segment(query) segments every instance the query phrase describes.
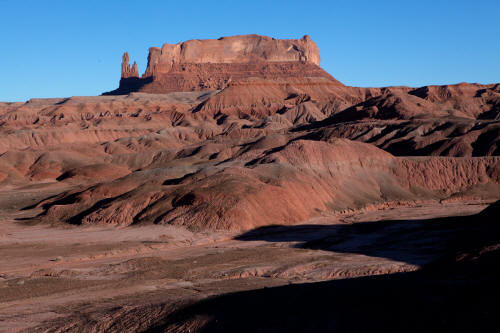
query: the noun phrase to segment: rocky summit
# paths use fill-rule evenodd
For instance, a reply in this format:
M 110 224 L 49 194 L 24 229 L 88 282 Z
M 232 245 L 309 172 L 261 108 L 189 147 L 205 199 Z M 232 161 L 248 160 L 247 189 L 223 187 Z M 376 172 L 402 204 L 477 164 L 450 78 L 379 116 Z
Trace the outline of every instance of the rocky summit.
M 319 51 L 315 43 L 307 35 L 300 39 L 281 40 L 259 35 L 244 35 L 208 40 L 192 40 L 175 44 L 164 44 L 161 48 L 153 47 L 149 49 L 147 69 L 143 75 L 139 76 L 135 67 L 130 68 L 128 53 L 123 54 L 122 71 L 119 89 L 106 94 L 121 94 L 136 91 L 154 93 L 163 93 L 175 91 L 186 91 L 219 90 L 228 86 L 231 82 L 251 78 L 257 78 L 273 80 L 301 79 L 305 77 L 320 77 L 332 82 L 337 82 L 327 73 L 320 68 L 320 58 Z

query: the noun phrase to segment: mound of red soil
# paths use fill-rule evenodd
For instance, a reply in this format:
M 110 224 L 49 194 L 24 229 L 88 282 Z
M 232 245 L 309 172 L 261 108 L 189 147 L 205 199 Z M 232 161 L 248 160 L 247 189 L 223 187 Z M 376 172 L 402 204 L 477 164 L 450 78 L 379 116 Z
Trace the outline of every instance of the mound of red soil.
M 500 183 L 498 166 L 500 158 L 490 157 L 462 159 L 442 158 L 407 159 L 397 158 L 371 145 L 342 139 L 334 139 L 329 142 L 298 140 L 292 140 L 282 145 L 279 139 L 264 143 L 257 142 L 235 149 L 232 157 L 221 162 L 211 157 L 226 146 L 213 146 L 208 152 L 205 146 L 176 154 L 177 158 L 187 153 L 186 159 L 198 160 L 198 171 L 187 173 L 180 177 L 172 177 L 167 166 L 177 160 L 173 156 L 155 164 L 154 168 L 137 172 L 111 182 L 105 182 L 82 191 L 70 192 L 41 203 L 44 211 L 40 218 L 48 222 L 55 220 L 78 224 L 109 224 L 128 225 L 140 223 L 175 224 L 198 230 L 203 229 L 244 230 L 271 224 L 295 224 L 317 216 L 354 209 L 384 207 L 395 203 L 459 197 L 486 198 L 498 197 Z

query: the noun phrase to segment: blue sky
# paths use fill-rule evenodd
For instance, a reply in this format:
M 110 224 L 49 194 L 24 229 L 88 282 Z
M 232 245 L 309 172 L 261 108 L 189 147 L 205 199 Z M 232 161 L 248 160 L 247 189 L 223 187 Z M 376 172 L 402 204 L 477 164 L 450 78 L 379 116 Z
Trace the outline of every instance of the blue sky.
M 485 83 L 500 82 L 500 0 L 474 1 L 403 1 L 258 1 L 120 1 L 0 0 L 0 62 L 2 69 L 0 80 L 0 101 L 23 101 L 33 97 L 63 97 L 77 95 L 96 95 L 118 87 L 122 52 L 129 51 L 132 61 L 137 60 L 141 74 L 146 67 L 148 47 L 192 39 L 214 38 L 239 34 L 256 33 L 278 38 L 299 38 L 307 33 L 319 45 L 322 61 L 322 67 L 344 84 L 358 86 L 369 86 L 446 84 L 466 81 Z

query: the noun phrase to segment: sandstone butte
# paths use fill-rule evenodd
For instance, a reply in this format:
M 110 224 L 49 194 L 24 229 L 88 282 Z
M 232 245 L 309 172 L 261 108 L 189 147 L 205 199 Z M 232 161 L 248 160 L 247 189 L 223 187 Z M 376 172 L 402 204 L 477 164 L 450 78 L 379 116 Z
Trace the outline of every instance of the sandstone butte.
M 102 96 L 53 99 L 32 99 L 25 103 L 0 103 L 0 188 L 13 190 L 30 186 L 47 186 L 54 195 L 29 205 L 41 210 L 35 221 L 92 225 L 170 224 L 200 230 L 245 230 L 272 224 L 298 224 L 313 218 L 350 212 L 416 204 L 423 201 L 495 200 L 500 198 L 500 84 L 475 84 L 463 83 L 446 86 L 362 88 L 343 85 L 320 67 L 319 50 L 311 38 L 280 40 L 261 35 L 222 37 L 216 40 L 196 40 L 150 48 L 146 72 L 140 77 L 136 62 L 131 67 L 128 52 L 123 55 L 119 88 Z
M 264 36 L 254 35 L 223 37 L 216 40 L 192 40 L 175 44 L 164 44 L 161 48 L 153 47 L 149 49 L 148 64 L 145 73 L 140 77 L 138 73 L 136 63 L 130 68 L 128 52 L 123 55 L 120 87 L 109 94 L 120 94 L 136 91 L 155 93 L 161 93 L 177 91 L 219 90 L 226 87 L 234 80 L 253 78 L 277 80 L 301 79 L 311 75 L 324 78 L 332 82 L 336 82 L 330 75 L 320 68 L 320 58 L 319 51 L 315 43 L 307 35 L 300 39 L 280 40 Z

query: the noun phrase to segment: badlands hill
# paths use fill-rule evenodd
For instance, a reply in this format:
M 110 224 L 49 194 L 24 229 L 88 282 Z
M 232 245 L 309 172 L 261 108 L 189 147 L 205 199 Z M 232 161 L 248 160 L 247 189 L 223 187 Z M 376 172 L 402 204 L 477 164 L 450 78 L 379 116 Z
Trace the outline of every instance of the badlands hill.
M 245 230 L 271 224 L 296 224 L 311 218 L 358 210 L 413 204 L 427 200 L 498 199 L 500 191 L 500 84 L 481 85 L 464 83 L 446 86 L 367 88 L 347 87 L 321 69 L 318 47 L 308 36 L 295 40 L 279 40 L 257 35 L 247 35 L 208 40 L 196 40 L 150 49 L 147 71 L 140 77 L 135 63 L 130 67 L 128 54 L 123 55 L 122 76 L 118 89 L 103 96 L 53 99 L 32 99 L 25 103 L 0 103 L 0 189 L 51 188 L 54 195 L 39 202 L 26 203 L 25 207 L 37 207 L 42 210 L 36 220 L 51 223 L 132 225 L 139 224 L 173 224 L 195 229 Z

